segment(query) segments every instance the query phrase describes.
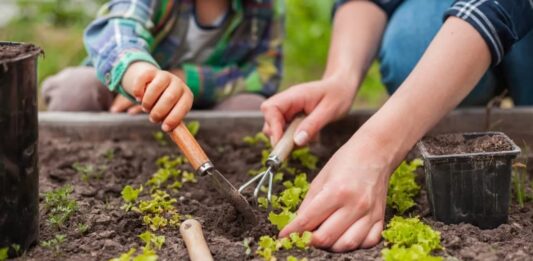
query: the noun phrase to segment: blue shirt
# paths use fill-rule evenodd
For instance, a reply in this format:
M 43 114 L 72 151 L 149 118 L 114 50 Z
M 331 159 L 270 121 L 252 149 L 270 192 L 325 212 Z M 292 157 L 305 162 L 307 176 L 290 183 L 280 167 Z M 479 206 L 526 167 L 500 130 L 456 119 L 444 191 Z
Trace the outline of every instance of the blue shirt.
M 500 63 L 505 55 L 510 49 L 512 45 L 524 37 L 533 27 L 533 0 L 456 0 L 448 10 L 443 15 L 445 19 L 452 16 L 462 19 L 472 25 L 481 35 L 486 42 L 490 50 L 492 58 L 492 64 L 496 65 Z M 404 0 L 371 0 L 385 11 L 388 16 L 391 16 L 395 10 Z M 336 8 L 351 0 L 337 0 L 335 7 Z

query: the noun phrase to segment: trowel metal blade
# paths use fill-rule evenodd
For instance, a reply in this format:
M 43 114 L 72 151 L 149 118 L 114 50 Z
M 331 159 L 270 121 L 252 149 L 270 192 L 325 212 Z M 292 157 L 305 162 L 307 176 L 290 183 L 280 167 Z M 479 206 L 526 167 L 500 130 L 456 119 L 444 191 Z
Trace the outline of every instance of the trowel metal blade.
M 214 168 L 206 170 L 206 175 L 215 189 L 225 197 L 243 216 L 248 222 L 254 225 L 257 223 L 257 219 L 251 207 L 247 201 L 237 190 L 219 171 Z

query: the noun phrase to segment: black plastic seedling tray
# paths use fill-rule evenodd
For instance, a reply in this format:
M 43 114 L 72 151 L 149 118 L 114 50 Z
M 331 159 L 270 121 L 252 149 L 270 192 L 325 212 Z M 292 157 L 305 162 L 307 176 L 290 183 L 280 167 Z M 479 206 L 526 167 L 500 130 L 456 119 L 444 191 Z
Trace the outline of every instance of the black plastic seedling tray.
M 433 155 L 429 153 L 423 139 L 418 143 L 418 147 L 424 159 L 424 165 L 426 176 L 426 182 L 431 210 L 436 219 L 445 223 L 452 224 L 464 222 L 473 224 L 481 228 L 493 228 L 507 222 L 510 197 L 510 185 L 513 159 L 520 153 L 520 149 L 511 139 L 501 132 L 476 132 L 472 133 L 463 133 L 465 139 L 480 137 L 484 135 L 501 135 L 512 145 L 512 149 L 507 151 L 472 153 L 441 155 Z

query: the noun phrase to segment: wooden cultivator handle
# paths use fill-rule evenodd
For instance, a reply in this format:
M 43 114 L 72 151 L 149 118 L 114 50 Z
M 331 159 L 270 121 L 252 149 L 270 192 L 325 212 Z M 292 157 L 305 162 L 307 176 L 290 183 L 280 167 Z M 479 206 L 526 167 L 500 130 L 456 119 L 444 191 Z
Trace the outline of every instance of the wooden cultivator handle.
M 285 161 L 290 153 L 294 147 L 294 135 L 297 128 L 304 118 L 304 116 L 297 116 L 290 124 L 284 133 L 281 139 L 275 146 L 270 155 L 273 156 L 277 156 L 281 162 Z
M 212 261 L 213 258 L 207 244 L 202 231 L 201 224 L 197 220 L 193 219 L 188 219 L 181 224 L 180 228 L 180 232 L 185 242 L 189 255 L 190 261 Z
M 169 134 L 171 138 L 178 146 L 190 163 L 194 169 L 194 170 L 198 170 L 203 164 L 209 161 L 209 159 L 203 150 L 194 137 L 189 131 L 185 124 L 182 122 L 172 131 Z

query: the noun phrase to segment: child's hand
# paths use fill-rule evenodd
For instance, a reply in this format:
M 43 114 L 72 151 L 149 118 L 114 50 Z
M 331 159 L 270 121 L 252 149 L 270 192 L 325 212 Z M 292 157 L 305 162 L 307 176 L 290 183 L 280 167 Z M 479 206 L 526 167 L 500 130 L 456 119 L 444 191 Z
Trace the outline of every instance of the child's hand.
M 162 130 L 167 132 L 175 129 L 191 108 L 193 101 L 193 95 L 185 83 L 172 73 L 159 69 L 153 65 L 145 62 L 135 62 L 127 70 L 122 80 L 122 84 L 125 90 L 137 99 L 141 103 L 144 110 L 150 113 L 150 120 L 155 123 L 162 122 Z
M 109 110 L 110 112 L 115 113 L 126 112 L 131 115 L 137 114 L 142 112 L 142 108 L 139 104 L 138 106 L 125 97 L 121 95 L 117 95 L 113 101 L 113 102 Z

